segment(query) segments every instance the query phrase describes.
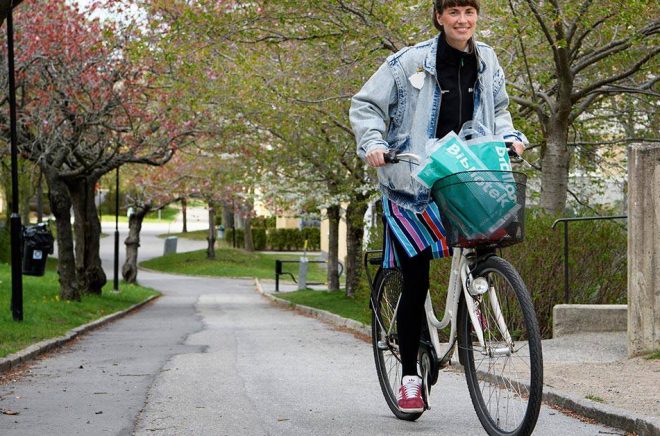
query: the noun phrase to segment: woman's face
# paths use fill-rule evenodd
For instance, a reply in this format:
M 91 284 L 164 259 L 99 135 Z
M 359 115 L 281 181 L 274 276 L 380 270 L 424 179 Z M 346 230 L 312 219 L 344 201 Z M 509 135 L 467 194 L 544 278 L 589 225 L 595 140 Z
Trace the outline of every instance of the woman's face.
M 478 12 L 473 6 L 459 6 L 453 7 L 445 8 L 441 14 L 436 11 L 436 17 L 438 21 L 443 27 L 447 42 L 451 46 L 460 50 L 464 50 L 469 40 L 473 35 L 476 29 L 476 25 L 478 18 Z

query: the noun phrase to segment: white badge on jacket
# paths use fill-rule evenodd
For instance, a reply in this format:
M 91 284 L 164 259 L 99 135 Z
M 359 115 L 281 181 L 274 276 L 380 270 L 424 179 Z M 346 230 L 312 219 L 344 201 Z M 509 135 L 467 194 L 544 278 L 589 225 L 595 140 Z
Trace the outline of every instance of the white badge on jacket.
M 421 90 L 424 85 L 425 75 L 426 74 L 422 71 L 423 72 L 418 72 L 410 76 L 408 79 L 414 88 Z

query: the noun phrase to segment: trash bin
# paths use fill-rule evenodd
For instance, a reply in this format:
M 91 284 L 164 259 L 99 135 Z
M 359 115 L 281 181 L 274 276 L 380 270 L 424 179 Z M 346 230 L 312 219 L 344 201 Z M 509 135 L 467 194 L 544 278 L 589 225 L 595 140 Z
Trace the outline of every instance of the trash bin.
M 48 254 L 53 254 L 54 242 L 53 236 L 47 223 L 40 223 L 35 225 L 25 226 L 23 229 L 23 248 L 22 269 L 23 275 L 38 276 L 44 275 Z
M 217 228 L 218 239 L 224 239 L 225 234 L 225 230 L 223 225 L 219 225 Z
M 176 253 L 177 249 L 177 242 L 178 238 L 175 236 L 170 236 L 165 239 L 164 250 L 164 255 L 172 254 Z

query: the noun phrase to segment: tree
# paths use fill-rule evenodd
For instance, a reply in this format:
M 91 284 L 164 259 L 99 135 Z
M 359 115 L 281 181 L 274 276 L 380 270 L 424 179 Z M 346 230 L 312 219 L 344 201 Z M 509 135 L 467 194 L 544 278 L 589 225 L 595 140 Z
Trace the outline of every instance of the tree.
M 618 105 L 618 96 L 649 96 L 657 101 L 657 55 L 660 50 L 658 35 L 660 31 L 660 10 L 656 1 L 598 2 L 583 0 L 578 2 L 558 1 L 509 0 L 506 4 L 492 5 L 487 9 L 496 17 L 491 20 L 492 38 L 498 41 L 496 45 L 504 55 L 501 59 L 511 59 L 511 64 L 507 68 L 512 100 L 521 106 L 520 119 L 535 115 L 539 127 L 537 137 L 540 143 L 542 176 L 541 207 L 558 214 L 564 210 L 568 189 L 568 175 L 573 152 L 568 146 L 572 143 L 580 146 L 582 137 L 589 133 L 581 128 L 585 119 L 599 117 L 599 136 L 615 136 L 620 143 L 642 139 L 622 134 L 603 132 L 603 127 L 617 120 L 610 115 L 604 121 L 602 116 Z M 513 39 L 502 38 L 508 33 L 515 35 Z M 596 142 L 607 143 L 612 138 L 606 138 Z M 596 144 L 592 142 L 581 146 L 592 147 Z M 647 116 L 642 114 L 638 118 L 643 120 Z
M 253 26 L 247 26 L 242 38 L 244 51 L 255 43 L 254 55 L 242 64 L 249 69 L 243 76 L 255 78 L 262 83 L 250 82 L 250 88 L 259 90 L 259 99 L 271 104 L 255 104 L 258 114 L 253 120 L 278 139 L 282 157 L 288 162 L 280 168 L 290 169 L 288 180 L 296 182 L 312 175 L 315 180 L 316 194 L 327 205 L 331 222 L 335 223 L 336 207 L 344 202 L 348 203 L 346 218 L 348 255 L 346 261 L 347 283 L 346 292 L 350 297 L 356 292 L 359 282 L 364 219 L 367 203 L 374 190 L 373 176 L 356 156 L 353 134 L 347 119 L 350 98 L 386 56 L 428 32 L 430 21 L 421 15 L 428 11 L 413 2 L 400 2 L 395 9 L 391 5 L 362 1 L 322 1 L 311 0 L 302 2 L 283 1 L 265 5 L 259 10 Z M 332 287 L 338 282 L 331 274 L 328 281 Z M 301 171 L 291 162 L 295 160 L 300 163 Z M 329 245 L 335 248 L 334 240 Z M 336 267 L 328 269 L 334 273 Z
M 0 0 L 0 26 L 3 24 L 9 13 L 11 7 L 15 8 L 24 0 Z
M 188 188 L 184 174 L 181 170 L 183 166 L 177 165 L 178 155 L 167 164 L 161 167 L 137 165 L 128 165 L 124 173 L 124 178 L 130 180 L 130 185 L 126 197 L 127 204 L 133 212 L 129 217 L 129 233 L 124 242 L 126 249 L 126 258 L 122 270 L 122 277 L 128 283 L 136 283 L 138 271 L 137 264 L 140 241 L 140 234 L 144 218 L 150 212 L 162 209 L 168 205 L 179 200 L 185 196 Z
M 102 175 L 126 163 L 161 165 L 169 160 L 177 147 L 183 144 L 192 127 L 191 120 L 196 113 L 172 104 L 175 96 L 163 94 L 163 67 L 149 62 L 146 56 L 136 60 L 126 48 L 137 36 L 133 31 L 136 27 L 123 29 L 119 34 L 117 23 L 90 20 L 91 10 L 80 11 L 63 1 L 42 1 L 34 1 L 20 12 L 21 35 L 17 64 L 23 117 L 19 129 L 20 150 L 23 156 L 39 165 L 49 183 L 51 206 L 57 225 L 61 295 L 67 299 L 80 299 L 80 291 L 99 293 L 106 280 L 99 257 L 100 224 L 93 199 L 95 186 Z M 69 210 L 72 206 L 76 217 L 75 255 Z

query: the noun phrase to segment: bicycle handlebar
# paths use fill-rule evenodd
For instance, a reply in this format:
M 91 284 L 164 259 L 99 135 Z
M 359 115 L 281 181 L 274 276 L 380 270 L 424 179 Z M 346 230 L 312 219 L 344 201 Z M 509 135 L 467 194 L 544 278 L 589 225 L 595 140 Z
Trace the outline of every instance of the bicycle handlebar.
M 384 159 L 385 163 L 395 164 L 404 161 L 402 162 L 420 163 L 421 159 L 416 154 L 410 153 L 398 153 L 393 149 L 384 154 Z M 522 157 L 513 149 L 513 141 L 504 141 L 505 145 L 508 151 L 508 155 L 512 158 L 512 161 L 517 162 L 522 161 Z
M 384 156 L 384 162 L 389 163 L 410 162 L 418 165 L 421 160 L 419 156 L 415 154 L 411 153 L 397 153 L 394 149 L 388 151 Z

